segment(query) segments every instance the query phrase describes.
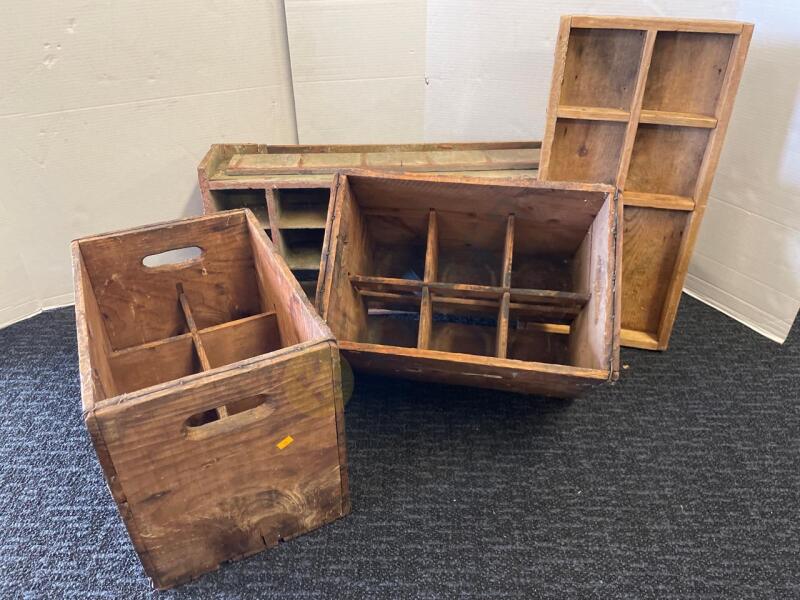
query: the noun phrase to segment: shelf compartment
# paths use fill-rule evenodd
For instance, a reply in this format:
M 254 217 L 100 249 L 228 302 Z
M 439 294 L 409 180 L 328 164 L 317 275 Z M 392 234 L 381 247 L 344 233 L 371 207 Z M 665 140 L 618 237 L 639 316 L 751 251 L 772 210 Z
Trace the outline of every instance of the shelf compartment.
M 624 229 L 623 233 L 624 247 L 622 262 L 622 278 L 628 283 L 622 286 L 622 301 L 629 309 L 622 314 L 621 329 L 633 330 L 657 338 L 664 304 L 673 276 L 683 236 L 692 212 L 666 210 L 633 206 L 626 206 L 624 212 Z
M 319 270 L 324 230 L 314 229 L 289 229 L 280 231 L 282 254 L 291 270 Z
M 645 32 L 637 30 L 607 29 L 572 29 L 569 39 L 561 87 L 561 104 L 572 106 L 599 106 L 623 110 L 630 110 L 644 44 Z
M 563 105 L 558 108 L 557 117 L 565 119 L 574 119 L 596 121 L 605 121 L 622 122 L 627 123 L 630 119 L 630 111 L 613 108 L 588 106 L 573 106 Z
M 627 127 L 626 123 L 616 122 L 558 118 L 555 124 L 554 135 L 551 149 L 548 179 L 560 181 L 577 181 L 591 183 L 599 182 L 611 184 L 616 180 L 619 168 L 621 153 Z
M 203 371 L 195 349 L 191 334 L 187 333 L 183 335 L 156 341 L 110 353 L 111 370 L 118 393 L 122 394 L 136 391 L 155 385 L 179 379 Z
M 275 204 L 275 211 L 278 229 L 324 229 L 326 223 L 330 193 L 328 188 L 289 188 L 273 190 L 273 197 Z
M 639 192 L 688 197 L 693 197 L 700 169 L 708 142 L 710 130 L 697 128 L 642 124 L 638 127 L 633 148 L 625 191 Z
M 215 211 L 219 211 L 232 210 L 244 208 L 250 209 L 258 220 L 264 230 L 270 230 L 270 222 L 265 188 L 256 188 L 248 189 L 234 189 L 214 190 L 210 191 L 210 196 L 214 205 Z
M 643 110 L 691 113 L 715 116 L 735 37 L 725 33 L 703 33 L 680 31 L 658 31 L 656 38 L 642 102 Z

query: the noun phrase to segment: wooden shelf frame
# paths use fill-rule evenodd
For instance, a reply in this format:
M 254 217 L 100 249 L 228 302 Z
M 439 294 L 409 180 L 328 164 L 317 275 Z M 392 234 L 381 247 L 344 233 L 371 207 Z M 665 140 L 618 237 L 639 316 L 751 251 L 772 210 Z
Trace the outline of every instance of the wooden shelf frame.
M 621 344 L 639 348 L 665 350 L 668 345 L 688 267 L 705 209 L 753 31 L 752 24 L 729 21 L 583 16 L 574 15 L 561 18 L 539 172 L 540 180 L 570 180 L 611 182 L 620 190 L 625 208 Z M 588 82 L 601 82 L 600 89 L 613 90 L 632 82 L 630 106 L 611 108 L 599 106 L 574 106 L 565 100 L 566 73 L 570 73 L 570 90 Z M 628 56 L 612 62 L 598 60 L 600 47 L 614 43 L 617 50 L 627 48 Z M 634 55 L 639 68 L 634 80 L 626 66 Z M 584 48 L 583 54 L 568 51 L 572 42 Z M 604 82 L 624 74 L 627 80 Z M 662 248 L 653 248 L 654 240 L 663 240 Z M 641 44 L 634 43 L 636 31 L 641 35 Z M 611 102 L 597 97 L 597 105 Z M 625 127 L 623 134 L 610 126 Z M 626 47 L 619 39 L 630 40 Z

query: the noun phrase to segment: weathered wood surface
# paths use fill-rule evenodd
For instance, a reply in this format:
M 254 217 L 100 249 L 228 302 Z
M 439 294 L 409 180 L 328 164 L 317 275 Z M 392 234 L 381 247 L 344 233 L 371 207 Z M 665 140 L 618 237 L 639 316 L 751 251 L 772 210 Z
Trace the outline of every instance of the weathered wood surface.
M 510 181 L 488 183 L 464 177 L 383 174 L 375 172 L 350 172 L 337 175 L 323 256 L 323 273 L 316 303 L 354 367 L 428 380 L 572 397 L 587 387 L 616 377 L 619 328 L 614 280 L 618 266 L 617 201 L 612 187 L 589 184 L 522 184 Z M 520 288 L 517 281 L 531 281 L 525 263 L 549 264 L 540 274 L 544 288 Z M 564 289 L 571 281 L 581 280 L 579 289 Z M 567 326 L 556 331 L 547 326 Z
M 630 210 L 626 213 L 623 257 L 622 344 L 661 351 L 667 347 L 693 247 L 695 243 L 754 27 L 746 22 L 620 17 L 564 16 L 559 29 L 539 175 L 542 180 L 597 181 L 616 185 L 623 193 L 623 201 Z
M 442 174 L 468 172 L 475 176 L 490 179 L 513 177 L 535 178 L 538 162 L 540 142 L 505 142 L 351 145 L 294 145 L 286 146 L 246 144 L 214 144 L 200 165 L 198 173 L 205 214 L 228 209 L 246 207 L 256 213 L 263 228 L 268 231 L 279 252 L 300 279 L 305 290 L 315 288 L 319 272 L 321 237 L 315 234 L 324 230 L 333 174 L 340 168 L 360 166 L 381 170 L 432 171 Z
M 215 568 L 223 562 L 251 554 L 311 530 L 348 513 L 349 505 L 339 355 L 332 333 L 316 313 L 251 212 L 237 211 L 89 238 L 73 242 L 77 323 L 84 418 L 112 493 L 147 574 L 158 588 L 171 587 Z M 204 252 L 190 262 L 143 267 L 143 256 L 193 244 Z

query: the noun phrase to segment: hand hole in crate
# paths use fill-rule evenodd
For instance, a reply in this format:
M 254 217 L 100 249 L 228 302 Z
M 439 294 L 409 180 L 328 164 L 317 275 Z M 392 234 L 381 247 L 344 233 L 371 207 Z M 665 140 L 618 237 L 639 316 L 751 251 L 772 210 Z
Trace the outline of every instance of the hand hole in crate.
M 196 246 L 192 246 L 169 250 L 155 254 L 145 256 L 142 260 L 143 267 L 151 268 L 181 268 L 186 267 L 201 260 L 203 254 L 203 250 Z

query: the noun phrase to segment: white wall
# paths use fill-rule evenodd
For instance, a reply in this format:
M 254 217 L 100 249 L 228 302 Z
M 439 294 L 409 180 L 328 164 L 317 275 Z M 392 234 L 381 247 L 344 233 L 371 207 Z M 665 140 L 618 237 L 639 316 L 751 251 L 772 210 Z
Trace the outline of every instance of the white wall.
M 29 314 L 38 308 L 71 301 L 68 241 L 79 236 L 200 212 L 195 167 L 211 142 L 233 141 L 324 143 L 523 139 L 542 139 L 558 17 L 563 13 L 663 15 L 748 20 L 757 24 L 750 54 L 686 289 L 772 338 L 784 339 L 800 306 L 800 103 L 800 4 L 784 0 L 637 1 L 409 0 L 284 0 L 269 1 L 188 2 L 92 3 L 51 1 L 18 5 L 0 24 L 0 173 L 5 183 L 0 201 L 0 325 Z
M 10 322 L 43 308 L 73 301 L 69 241 L 77 237 L 201 212 L 195 168 L 211 143 L 227 140 L 296 142 L 296 136 L 282 3 L 278 0 L 257 3 L 235 0 L 223 2 L 130 2 L 62 0 L 16 4 L 0 21 L 0 175 L 3 185 L 0 201 L 0 324 Z

